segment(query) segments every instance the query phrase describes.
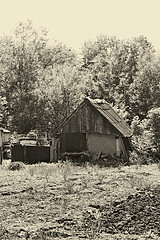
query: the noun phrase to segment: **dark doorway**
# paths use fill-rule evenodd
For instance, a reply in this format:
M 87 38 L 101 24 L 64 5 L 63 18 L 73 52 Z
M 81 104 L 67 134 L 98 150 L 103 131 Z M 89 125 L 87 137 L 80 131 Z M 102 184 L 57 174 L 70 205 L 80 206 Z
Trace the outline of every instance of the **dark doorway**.
M 86 134 L 84 133 L 64 133 L 60 134 L 60 149 L 61 153 L 68 152 L 78 152 L 85 151 L 86 149 Z

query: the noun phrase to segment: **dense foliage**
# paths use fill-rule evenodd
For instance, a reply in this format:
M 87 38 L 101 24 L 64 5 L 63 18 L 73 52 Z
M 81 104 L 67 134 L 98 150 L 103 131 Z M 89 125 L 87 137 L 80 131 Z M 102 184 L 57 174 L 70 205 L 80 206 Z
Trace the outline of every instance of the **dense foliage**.
M 138 37 L 130 40 L 120 40 L 114 37 L 102 36 L 98 36 L 96 40 L 87 42 L 82 46 L 81 57 L 77 56 L 73 50 L 62 44 L 57 42 L 50 43 L 47 35 L 47 31 L 43 29 L 40 32 L 33 27 L 32 22 L 19 23 L 15 31 L 13 36 L 0 37 L 0 117 L 1 125 L 19 133 L 28 133 L 30 130 L 47 131 L 53 132 L 63 118 L 70 113 L 85 96 L 103 98 L 107 100 L 131 126 L 133 133 L 132 139 L 136 150 L 142 153 L 149 149 L 153 152 L 160 153 L 159 145 L 160 105 L 160 57 L 155 51 L 151 43 L 143 36 Z

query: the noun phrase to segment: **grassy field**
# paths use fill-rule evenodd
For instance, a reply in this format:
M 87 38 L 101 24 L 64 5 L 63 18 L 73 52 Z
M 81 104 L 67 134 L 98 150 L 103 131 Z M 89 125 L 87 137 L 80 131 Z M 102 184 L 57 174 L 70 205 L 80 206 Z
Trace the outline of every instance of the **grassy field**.
M 5 161 L 0 169 L 0 239 L 12 240 L 25 239 L 43 240 L 48 239 L 99 239 L 110 240 L 130 239 L 134 240 L 151 239 L 160 239 L 160 231 L 158 222 L 160 217 L 160 200 L 159 196 L 160 176 L 160 170 L 157 164 L 140 166 L 127 166 L 116 168 L 103 168 L 86 164 L 83 166 L 77 166 L 68 162 L 64 163 L 48 164 L 43 163 L 34 165 L 27 165 L 21 170 L 12 171 L 8 169 L 9 162 Z M 149 219 L 145 227 L 145 220 L 142 221 L 143 215 Z M 145 200 L 149 198 L 154 201 L 154 206 L 150 205 L 152 201 Z M 158 189 L 156 192 L 157 196 L 154 198 L 154 189 Z M 150 215 L 146 213 L 147 209 L 152 211 Z M 154 220 L 149 216 L 154 214 Z M 132 210 L 137 207 L 137 211 Z M 140 213 L 141 211 L 141 215 L 135 215 Z

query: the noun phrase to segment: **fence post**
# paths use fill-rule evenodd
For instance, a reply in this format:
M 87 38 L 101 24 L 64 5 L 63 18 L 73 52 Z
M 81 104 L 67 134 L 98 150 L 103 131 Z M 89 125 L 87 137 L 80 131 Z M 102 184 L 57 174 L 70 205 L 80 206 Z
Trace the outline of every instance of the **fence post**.
M 53 162 L 54 160 L 53 152 L 54 150 L 54 144 L 53 146 L 54 142 L 54 140 L 53 138 L 50 144 L 50 162 Z
M 24 160 L 22 161 L 26 162 L 26 150 L 27 152 L 26 147 L 24 144 Z
M 0 148 L 0 164 L 2 164 L 3 154 L 3 150 L 1 146 Z

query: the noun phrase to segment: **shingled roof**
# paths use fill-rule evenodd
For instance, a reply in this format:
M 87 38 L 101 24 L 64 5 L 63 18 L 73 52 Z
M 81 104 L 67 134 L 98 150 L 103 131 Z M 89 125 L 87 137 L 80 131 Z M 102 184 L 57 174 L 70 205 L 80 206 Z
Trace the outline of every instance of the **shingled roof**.
M 111 107 L 109 103 L 104 100 L 98 99 L 93 99 L 87 98 L 87 99 L 91 104 L 94 108 L 96 108 L 98 112 L 114 126 L 124 137 L 130 137 L 131 135 L 131 131 L 127 123 L 117 114 L 113 108 L 114 107 Z
M 127 123 L 118 115 L 110 104 L 106 101 L 102 99 L 92 99 L 88 97 L 87 97 L 71 114 L 66 118 L 56 130 L 55 133 L 57 133 L 59 129 L 61 129 L 71 118 L 87 101 L 89 105 L 90 103 L 99 113 L 100 114 L 114 126 L 124 137 L 130 137 L 131 135 L 131 131 Z

